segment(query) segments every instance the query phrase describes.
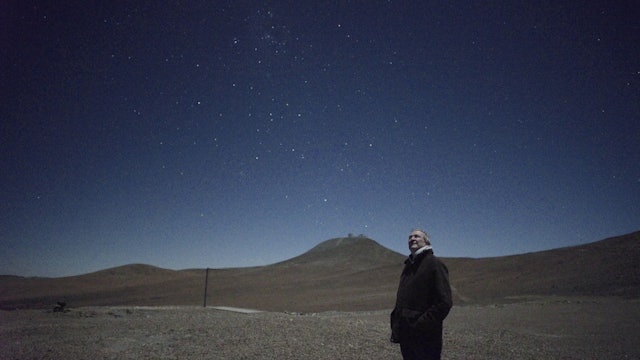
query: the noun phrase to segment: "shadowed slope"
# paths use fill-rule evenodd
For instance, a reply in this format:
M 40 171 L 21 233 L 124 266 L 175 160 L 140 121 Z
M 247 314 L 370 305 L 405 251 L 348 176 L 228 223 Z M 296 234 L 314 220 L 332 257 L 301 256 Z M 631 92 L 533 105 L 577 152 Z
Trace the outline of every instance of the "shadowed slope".
M 248 271 L 235 277 L 235 281 L 231 283 L 220 272 L 215 272 L 210 283 L 215 290 L 227 284 L 227 288 L 212 294 L 212 300 L 219 304 L 233 303 L 237 306 L 273 310 L 302 311 L 377 309 L 392 307 L 399 274 L 402 267 L 403 256 L 383 247 L 371 239 L 358 237 L 331 239 L 320 244 L 303 254 L 286 261 Z
M 532 295 L 576 295 L 623 296 L 636 297 L 640 296 L 640 231 L 626 235 L 610 238 L 589 244 L 526 254 L 502 257 L 474 259 L 462 258 L 446 258 L 454 284 L 470 302 L 484 302 L 513 297 Z
M 161 299 L 165 288 L 168 292 L 182 288 L 182 284 L 188 284 L 188 280 L 194 276 L 185 272 L 163 269 L 148 265 L 140 264 L 132 264 L 99 271 L 83 275 L 57 278 L 49 278 L 33 277 L 27 278 L 12 276 L 0 277 L 0 308 L 36 308 L 49 307 L 57 301 L 65 301 L 74 306 L 87 305 L 156 304 L 155 299 Z
M 292 266 L 316 266 L 324 268 L 345 267 L 353 270 L 373 268 L 391 264 L 396 265 L 400 262 L 404 261 L 405 256 L 390 250 L 382 246 L 373 240 L 363 237 L 351 237 L 347 238 L 337 238 L 325 241 L 303 254 L 285 261 L 271 265 L 271 267 Z
M 295 258 L 268 266 L 209 270 L 207 304 L 284 311 L 303 311 L 377 309 L 391 307 L 394 299 L 396 282 L 402 265 L 403 256 L 381 246 L 371 239 L 354 237 L 328 240 Z M 61 278 L 40 278 L 0 277 L 0 309 L 48 307 L 60 300 L 68 302 L 72 306 L 101 305 L 201 305 L 204 300 L 205 269 L 197 269 L 176 271 L 135 264 L 78 276 Z
M 405 256 L 383 247 L 371 239 L 355 237 L 327 240 L 300 256 L 268 266 L 209 270 L 207 304 L 211 306 L 232 306 L 265 310 L 306 312 L 332 310 L 346 311 L 388 309 L 393 306 L 397 284 Z M 514 301 L 522 297 L 540 295 L 601 295 L 640 296 L 640 232 L 584 245 L 513 256 L 477 259 L 463 258 L 443 258 L 449 269 L 456 304 Z M 79 276 L 59 278 L 26 278 L 14 276 L 0 276 L 0 309 L 29 308 L 50 308 L 58 301 L 66 301 L 70 306 L 109 305 L 203 305 L 205 269 L 197 269 L 177 271 L 136 264 L 96 272 Z

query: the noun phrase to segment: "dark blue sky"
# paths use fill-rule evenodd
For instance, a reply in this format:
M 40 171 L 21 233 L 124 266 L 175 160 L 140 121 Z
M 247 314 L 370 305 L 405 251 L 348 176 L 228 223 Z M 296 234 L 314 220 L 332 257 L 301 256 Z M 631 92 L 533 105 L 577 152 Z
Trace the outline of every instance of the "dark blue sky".
M 422 227 L 431 233 L 437 255 L 448 257 L 483 257 L 522 253 L 585 243 L 640 229 L 640 9 L 631 2 L 588 1 L 485 2 L 381 1 L 180 1 L 83 1 L 73 5 L 29 0 L 3 2 L 0 34 L 2 79 L 0 178 L 0 274 L 59 276 L 79 274 L 130 263 L 146 263 L 171 269 L 263 265 L 291 258 L 330 238 L 362 233 L 394 250 L 406 253 L 406 236 L 412 227 Z

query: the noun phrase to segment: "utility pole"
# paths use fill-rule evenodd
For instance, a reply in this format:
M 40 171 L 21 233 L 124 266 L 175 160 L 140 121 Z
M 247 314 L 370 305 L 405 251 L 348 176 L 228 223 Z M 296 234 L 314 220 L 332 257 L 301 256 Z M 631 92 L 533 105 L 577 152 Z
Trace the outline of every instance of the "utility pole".
M 207 266 L 206 271 L 205 281 L 204 298 L 204 306 L 206 309 L 207 303 L 207 295 L 208 281 L 208 277 L 209 269 Z

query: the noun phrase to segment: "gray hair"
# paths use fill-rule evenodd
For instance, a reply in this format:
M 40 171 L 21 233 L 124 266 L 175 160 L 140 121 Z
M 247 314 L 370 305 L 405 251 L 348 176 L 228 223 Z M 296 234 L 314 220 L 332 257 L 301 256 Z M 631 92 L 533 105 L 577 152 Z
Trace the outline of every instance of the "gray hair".
M 415 228 L 411 230 L 411 232 L 418 231 L 424 234 L 423 238 L 425 241 L 427 245 L 431 245 L 431 243 L 430 238 L 427 232 L 419 228 Z

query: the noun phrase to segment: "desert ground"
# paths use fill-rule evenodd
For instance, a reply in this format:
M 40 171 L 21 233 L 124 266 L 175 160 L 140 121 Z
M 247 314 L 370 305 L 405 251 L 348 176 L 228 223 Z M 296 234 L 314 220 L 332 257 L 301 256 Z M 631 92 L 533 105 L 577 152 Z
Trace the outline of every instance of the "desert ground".
M 0 359 L 401 359 L 399 346 L 389 342 L 389 317 L 405 255 L 392 252 L 369 238 L 348 238 L 329 239 L 300 256 L 275 264 L 251 268 L 170 270 L 142 264 L 133 264 L 82 275 L 60 278 L 0 275 Z M 498 258 L 443 258 L 449 269 L 455 305 L 445 323 L 443 359 L 640 359 L 640 231 L 584 245 Z M 242 313 L 219 310 L 220 305 L 261 310 L 257 313 Z M 66 302 L 65 311 L 52 311 L 57 302 Z
M 66 312 L 53 312 L 49 310 L 32 310 L 0 311 L 0 359 L 250 359 L 401 359 L 399 346 L 389 342 L 388 310 L 341 312 L 332 311 L 312 313 L 263 312 L 246 314 L 196 306 L 106 306 L 71 308 Z M 454 306 L 445 323 L 443 359 L 640 359 L 640 300 L 611 297 L 544 297 L 517 299 L 514 303 Z

